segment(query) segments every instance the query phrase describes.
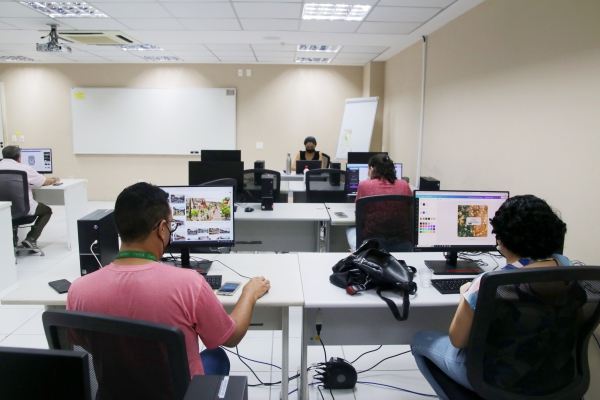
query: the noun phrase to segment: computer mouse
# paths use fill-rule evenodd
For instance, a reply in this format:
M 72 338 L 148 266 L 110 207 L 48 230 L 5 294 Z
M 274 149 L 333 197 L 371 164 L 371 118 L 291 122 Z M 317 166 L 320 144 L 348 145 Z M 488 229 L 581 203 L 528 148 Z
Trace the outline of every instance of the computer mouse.
M 245 210 L 245 212 L 252 212 L 255 210 L 251 207 L 247 207 L 243 210 Z

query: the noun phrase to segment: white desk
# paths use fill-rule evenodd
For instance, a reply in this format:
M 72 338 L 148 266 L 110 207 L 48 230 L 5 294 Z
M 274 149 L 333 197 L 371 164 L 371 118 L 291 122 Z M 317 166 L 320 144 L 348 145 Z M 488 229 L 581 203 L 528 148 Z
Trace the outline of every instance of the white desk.
M 0 292 L 17 282 L 17 273 L 14 254 L 13 243 L 11 207 L 11 202 L 0 202 Z
M 227 254 L 214 255 L 206 254 L 207 259 L 218 260 L 242 274 L 250 277 L 262 275 L 271 281 L 271 288 L 269 292 L 259 299 L 253 312 L 250 325 L 251 329 L 266 330 L 282 330 L 282 350 L 283 354 L 282 377 L 282 391 L 283 399 L 287 399 L 289 368 L 289 307 L 303 305 L 303 296 L 297 255 L 293 254 Z M 74 254 L 1 299 L 1 304 L 24 305 L 43 305 L 47 308 L 66 308 L 67 294 L 58 294 L 47 283 L 59 279 L 66 279 L 72 282 L 80 276 L 78 255 Z M 217 262 L 214 261 L 209 274 L 223 275 L 223 282 L 230 281 L 247 281 Z M 233 296 L 218 296 L 220 301 L 228 312 L 232 310 L 239 298 L 241 289 Z
M 248 203 L 244 206 L 238 205 L 234 216 L 235 224 L 235 236 L 236 244 L 233 250 L 238 251 L 305 251 L 312 252 L 319 251 L 319 236 L 320 224 L 324 223 L 327 228 L 331 219 L 323 203 L 274 203 L 274 211 L 261 211 L 259 203 Z M 245 207 L 252 207 L 254 212 L 244 212 Z
M 410 344 L 414 334 L 423 330 L 437 330 L 446 331 L 449 327 L 459 301 L 459 295 L 443 295 L 433 288 L 419 288 L 415 296 L 411 296 L 408 320 L 400 322 L 396 321 L 386 303 L 378 297 L 373 289 L 353 296 L 346 294 L 345 290 L 332 285 L 329 281 L 329 277 L 336 262 L 348 256 L 348 253 L 334 253 L 320 254 L 298 253 L 304 298 L 303 327 L 301 366 L 302 373 L 299 399 L 307 400 L 307 345 L 320 345 L 319 341 L 311 340 L 316 334 L 316 315 L 318 308 L 322 310 L 323 319 L 321 337 L 325 345 L 368 345 L 391 344 Z M 394 253 L 395 258 L 405 260 L 407 264 L 415 267 L 419 270 L 425 268 L 424 259 L 443 259 L 441 253 Z M 401 296 L 391 295 L 398 304 L 402 304 Z M 415 280 L 420 287 L 418 273 Z
M 49 206 L 54 205 L 65 206 L 65 219 L 67 230 L 67 247 L 69 250 L 78 244 L 77 220 L 87 214 L 87 180 L 83 179 L 65 179 L 60 181 L 64 184 L 57 186 L 51 185 L 32 190 L 34 199 Z
M 291 174 L 287 174 L 282 170 L 280 171 L 281 175 L 281 180 L 282 182 L 289 181 L 303 181 L 303 174 L 296 174 L 296 171 L 291 171 Z

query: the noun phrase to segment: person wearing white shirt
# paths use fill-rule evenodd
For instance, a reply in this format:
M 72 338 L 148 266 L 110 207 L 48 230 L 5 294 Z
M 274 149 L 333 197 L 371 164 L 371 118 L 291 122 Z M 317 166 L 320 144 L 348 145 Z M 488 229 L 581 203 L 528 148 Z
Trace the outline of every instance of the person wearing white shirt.
M 37 216 L 35 222 L 30 231 L 22 242 L 23 246 L 29 248 L 37 248 L 37 240 L 51 217 L 52 213 L 52 209 L 46 205 L 35 201 L 32 192 L 32 188 L 36 188 L 53 184 L 60 180 L 55 177 L 47 178 L 40 174 L 31 167 L 21 163 L 21 149 L 17 146 L 12 145 L 3 148 L 2 153 L 3 158 L 0 162 L 0 170 L 9 170 L 26 171 L 29 185 L 29 195 L 30 209 L 28 215 Z M 14 231 L 14 243 L 16 247 L 18 242 L 17 231 Z

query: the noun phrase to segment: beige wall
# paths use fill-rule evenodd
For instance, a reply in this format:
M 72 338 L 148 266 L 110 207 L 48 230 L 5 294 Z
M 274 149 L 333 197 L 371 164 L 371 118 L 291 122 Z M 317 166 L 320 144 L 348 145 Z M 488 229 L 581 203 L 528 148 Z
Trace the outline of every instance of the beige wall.
M 368 62 L 363 69 L 363 88 L 362 97 L 379 97 L 378 104 L 373 129 L 370 147 L 369 151 L 373 152 L 378 151 L 382 151 L 383 114 L 384 94 L 385 62 Z
M 600 224 L 598 209 L 600 171 L 597 160 L 600 153 L 600 20 L 600 3 L 596 0 L 574 1 L 566 0 L 496 0 L 485 2 L 428 36 L 428 52 L 422 175 L 431 175 L 441 180 L 442 189 L 478 189 L 509 190 L 512 195 L 531 193 L 543 198 L 560 211 L 568 226 L 565 255 L 593 264 L 600 264 L 600 255 L 596 249 Z M 418 136 L 420 95 L 415 81 L 422 66 L 419 43 L 386 62 L 385 137 L 395 158 L 400 157 L 410 169 L 416 169 L 416 159 L 404 154 L 413 152 Z
M 55 175 L 65 178 L 71 175 L 89 180 L 88 193 L 90 200 L 114 200 L 123 188 L 141 179 L 158 184 L 187 184 L 187 161 L 200 158 L 185 156 L 165 156 L 73 155 L 72 151 L 69 91 L 71 87 L 237 87 L 237 148 L 242 150 L 242 157 L 247 168 L 252 168 L 254 160 L 265 159 L 267 168 L 282 170 L 285 166 L 286 153 L 291 152 L 293 158 L 297 151 L 303 149 L 303 139 L 309 135 L 317 137 L 318 149 L 334 156 L 346 98 L 362 97 L 362 67 L 254 65 L 84 65 L 0 65 L 0 81 L 5 85 L 7 128 L 5 143 L 12 144 L 7 139 L 18 131 L 25 136 L 26 142 L 20 147 L 49 147 L 53 149 Z M 237 77 L 237 68 L 252 68 L 252 77 Z M 264 150 L 256 150 L 256 142 L 264 142 Z

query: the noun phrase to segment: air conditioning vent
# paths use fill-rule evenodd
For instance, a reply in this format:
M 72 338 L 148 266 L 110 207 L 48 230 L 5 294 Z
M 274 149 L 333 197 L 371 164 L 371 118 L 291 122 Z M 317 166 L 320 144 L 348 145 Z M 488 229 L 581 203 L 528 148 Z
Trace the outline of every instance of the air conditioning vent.
M 75 44 L 94 45 L 109 45 L 128 44 L 139 43 L 134 39 L 119 31 L 61 31 L 58 32 L 61 38 L 63 38 Z

